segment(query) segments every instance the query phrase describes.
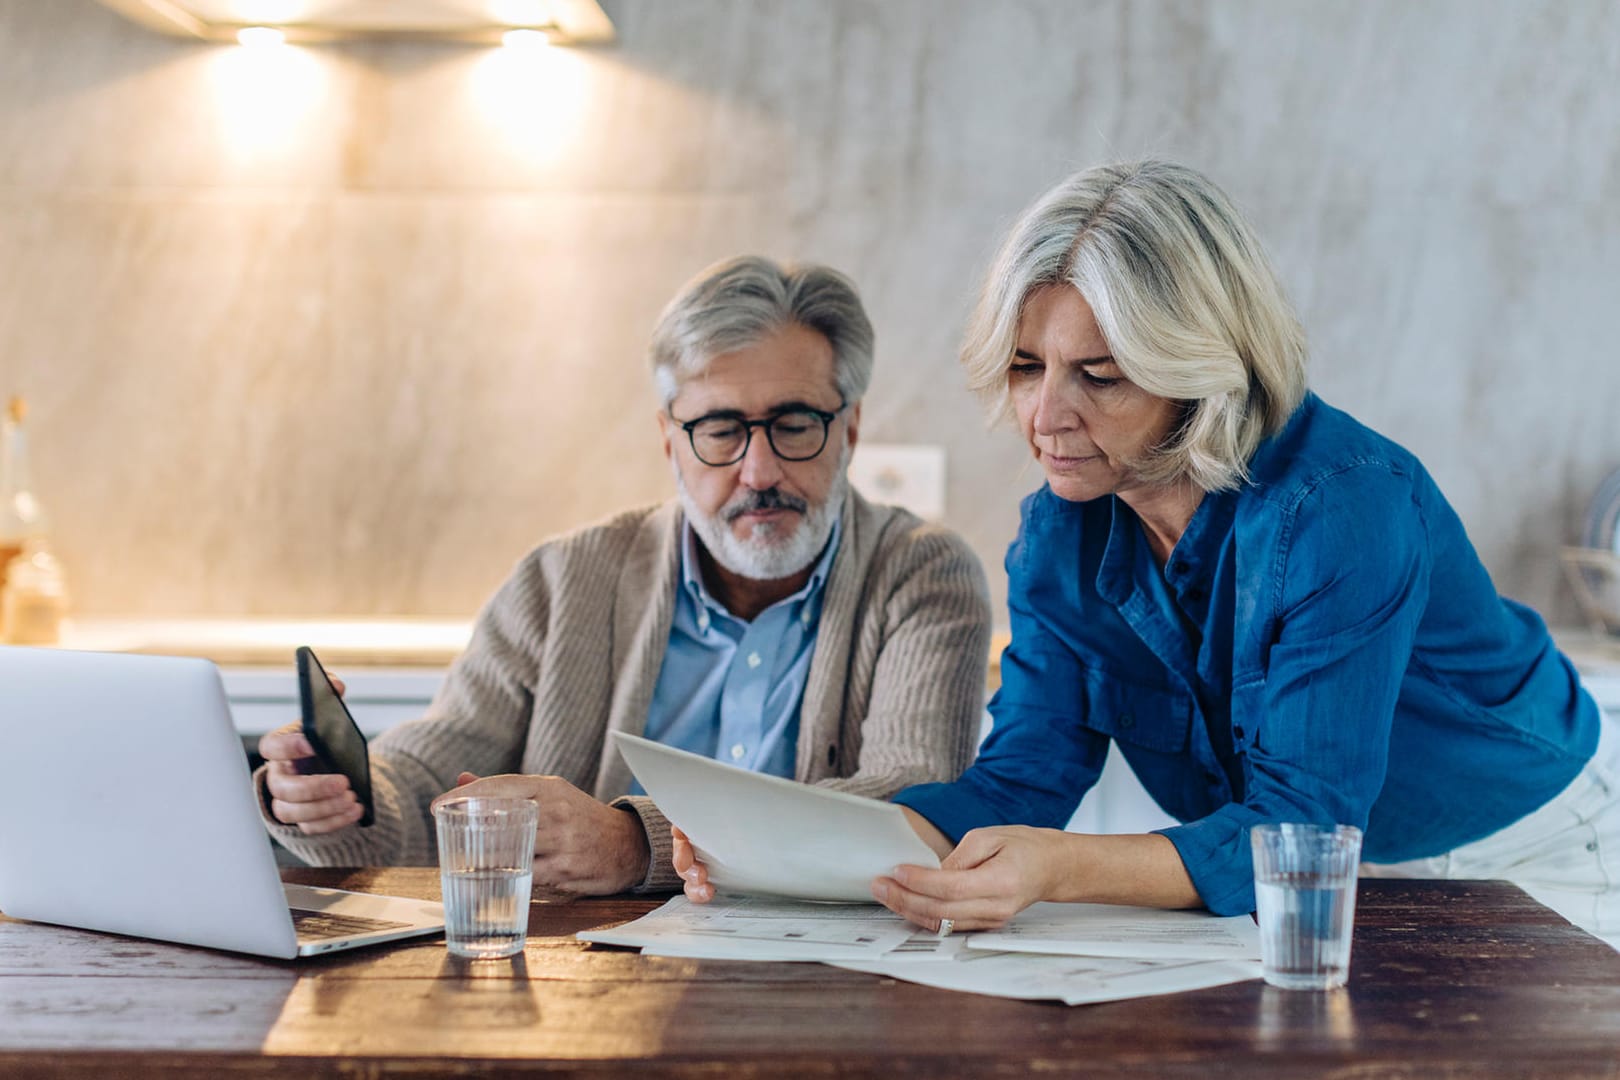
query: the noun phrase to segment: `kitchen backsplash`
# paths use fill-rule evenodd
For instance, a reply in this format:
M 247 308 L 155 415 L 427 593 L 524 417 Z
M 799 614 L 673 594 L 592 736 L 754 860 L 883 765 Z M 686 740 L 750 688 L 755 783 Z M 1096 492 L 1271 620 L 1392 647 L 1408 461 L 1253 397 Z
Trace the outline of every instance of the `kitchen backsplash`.
M 986 427 L 954 364 L 956 337 L 997 231 L 1036 193 L 1074 166 L 1147 152 L 1186 159 L 1219 180 L 1254 216 L 1311 333 L 1316 389 L 1418 452 L 1454 502 L 1502 588 L 1566 621 L 1575 614 L 1556 562 L 1595 486 L 1620 460 L 1620 366 L 1612 332 L 1620 253 L 1620 98 L 1620 9 L 1606 0 L 1338 4 L 921 0 L 778 2 L 605 0 L 620 42 L 603 51 L 555 49 L 522 62 L 497 50 L 399 43 L 268 51 L 192 44 L 143 31 L 88 0 L 0 0 L 0 393 L 30 396 L 35 478 L 81 612 L 467 615 L 538 538 L 670 493 L 643 350 L 655 314 L 681 281 L 712 260 L 746 250 L 829 262 L 855 277 L 878 327 L 878 364 L 861 431 L 868 441 L 943 444 L 948 455 L 946 521 L 966 534 L 985 561 L 998 600 L 1019 497 L 1037 481 L 1014 435 Z

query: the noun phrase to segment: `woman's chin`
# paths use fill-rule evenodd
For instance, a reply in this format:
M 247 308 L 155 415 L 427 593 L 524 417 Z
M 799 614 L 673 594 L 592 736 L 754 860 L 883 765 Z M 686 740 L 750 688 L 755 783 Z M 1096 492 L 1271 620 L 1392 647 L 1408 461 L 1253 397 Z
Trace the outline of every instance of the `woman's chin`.
M 1109 493 L 1110 489 L 1093 481 L 1087 481 L 1071 473 L 1057 473 L 1047 472 L 1047 483 L 1053 494 L 1067 501 L 1078 502 L 1086 502 Z

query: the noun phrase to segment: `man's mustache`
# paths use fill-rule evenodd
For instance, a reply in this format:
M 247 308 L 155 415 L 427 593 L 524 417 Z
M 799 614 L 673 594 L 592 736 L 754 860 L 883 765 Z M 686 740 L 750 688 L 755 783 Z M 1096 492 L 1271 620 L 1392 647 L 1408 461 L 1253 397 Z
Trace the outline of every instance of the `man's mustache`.
M 744 514 L 774 510 L 784 510 L 803 513 L 808 509 L 808 502 L 801 498 L 787 494 L 775 488 L 758 491 L 750 490 L 726 505 L 720 512 L 722 519 L 729 524 Z

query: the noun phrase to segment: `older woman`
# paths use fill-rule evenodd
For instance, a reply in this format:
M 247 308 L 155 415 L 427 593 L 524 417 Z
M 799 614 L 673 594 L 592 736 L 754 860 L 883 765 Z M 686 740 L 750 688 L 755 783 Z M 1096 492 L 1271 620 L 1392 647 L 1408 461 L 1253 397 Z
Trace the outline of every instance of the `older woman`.
M 1452 509 L 1414 456 L 1307 392 L 1304 336 L 1251 229 L 1210 180 L 1180 165 L 1148 162 L 1087 170 L 1060 183 L 1022 215 L 991 268 L 962 353 L 973 386 L 1013 415 L 1047 482 L 1023 503 L 1020 531 L 1006 558 L 1013 641 L 1004 655 L 993 730 L 974 765 L 955 783 L 915 786 L 895 796 L 944 859 L 944 869 L 903 868 L 872 886 L 877 899 L 922 926 L 995 927 L 1035 900 L 1112 902 L 1242 913 L 1254 908 L 1248 829 L 1263 821 L 1347 822 L 1365 829 L 1363 858 L 1425 875 L 1511 878 L 1585 928 L 1620 935 L 1620 742 L 1533 611 L 1499 596 Z M 1178 825 L 1150 835 L 1096 836 L 1060 831 L 1101 770 L 1111 742 Z M 690 871 L 688 892 L 704 894 L 702 867 Z

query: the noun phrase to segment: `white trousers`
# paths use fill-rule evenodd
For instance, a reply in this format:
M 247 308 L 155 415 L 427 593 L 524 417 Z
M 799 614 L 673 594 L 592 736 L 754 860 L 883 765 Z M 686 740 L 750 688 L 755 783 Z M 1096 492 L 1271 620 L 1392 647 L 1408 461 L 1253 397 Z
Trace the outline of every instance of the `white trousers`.
M 1534 812 L 1491 835 L 1438 856 L 1398 863 L 1362 864 L 1361 874 L 1366 877 L 1401 877 L 1443 879 L 1507 879 L 1537 900 L 1620 951 L 1620 722 L 1606 714 L 1603 719 L 1599 743 L 1593 758 L 1561 793 Z

